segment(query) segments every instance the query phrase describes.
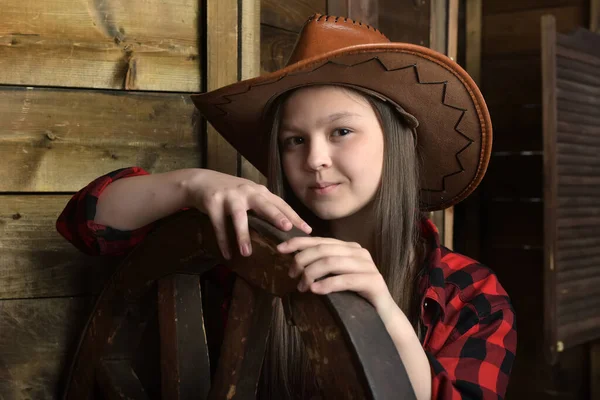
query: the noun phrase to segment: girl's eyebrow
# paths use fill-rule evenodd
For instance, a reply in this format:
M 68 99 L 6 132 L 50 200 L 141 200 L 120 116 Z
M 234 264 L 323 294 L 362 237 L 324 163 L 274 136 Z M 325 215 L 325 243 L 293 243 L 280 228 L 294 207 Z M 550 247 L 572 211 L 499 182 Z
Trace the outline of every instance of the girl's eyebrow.
M 334 122 L 343 118 L 350 117 L 361 117 L 361 115 L 356 113 L 348 112 L 342 111 L 344 112 L 339 112 L 331 114 L 318 120 L 316 124 L 320 125 Z M 295 126 L 283 123 L 281 127 L 281 131 L 299 131 L 301 130 L 295 127 Z

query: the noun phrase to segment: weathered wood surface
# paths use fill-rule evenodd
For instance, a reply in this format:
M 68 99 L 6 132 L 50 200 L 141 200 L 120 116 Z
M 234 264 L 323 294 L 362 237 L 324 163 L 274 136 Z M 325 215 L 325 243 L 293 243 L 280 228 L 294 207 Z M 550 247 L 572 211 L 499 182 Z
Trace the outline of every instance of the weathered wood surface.
M 265 25 L 261 25 L 261 74 L 272 72 L 284 67 L 291 54 L 298 35 L 297 33 L 287 31 Z
M 214 386 L 219 391 L 208 396 L 245 399 L 253 396 L 263 355 L 273 295 L 282 297 L 292 294 L 292 310 L 298 313 L 298 328 L 314 349 L 311 358 L 323 383 L 322 389 L 327 398 L 346 398 L 348 393 L 366 394 L 367 398 L 388 398 L 401 392 L 403 398 L 413 398 L 411 386 L 393 343 L 373 307 L 360 297 L 351 293 L 322 296 L 311 294 L 299 294 L 296 290 L 297 281 L 286 275 L 294 257 L 277 253 L 275 245 L 295 235 L 305 235 L 299 231 L 282 232 L 265 222 L 251 217 L 250 222 L 254 252 L 251 257 L 235 256 L 226 264 L 239 275 L 232 302 L 240 307 L 230 311 L 225 339 L 234 337 L 232 344 L 223 347 L 226 354 L 220 356 L 225 360 L 230 359 L 239 373 L 231 375 L 230 362 L 218 365 L 217 377 L 226 377 Z M 220 255 L 210 220 L 196 211 L 188 211 L 173 218 L 152 235 L 126 260 L 112 277 L 100 297 L 81 343 L 69 377 L 69 387 L 65 397 L 74 399 L 87 398 L 93 387 L 96 368 L 105 355 L 109 355 L 112 340 L 127 333 L 122 320 L 138 319 L 139 312 L 127 311 L 151 293 L 154 282 L 172 273 L 200 274 L 217 262 L 224 263 Z M 247 289 L 260 292 L 255 304 Z M 135 352 L 134 346 L 130 346 L 131 352 Z
M 327 14 L 328 4 L 333 2 L 330 0 L 288 0 L 284 1 L 274 0 L 261 0 L 261 24 L 293 32 L 299 32 L 308 17 L 315 13 Z
M 158 313 L 161 344 L 161 389 L 163 398 L 173 400 L 188 399 L 199 397 L 203 399 L 207 397 L 211 381 L 209 354 L 205 335 L 200 283 L 200 278 L 196 275 L 187 275 L 179 274 L 166 277 L 158 281 Z
M 61 195 L 0 195 L 0 299 L 86 295 L 99 293 L 115 266 L 115 260 L 84 255 L 59 235 L 55 228 L 56 219 L 71 196 Z
M 600 125 L 598 96 L 600 92 L 600 36 L 581 29 L 569 35 L 557 34 L 553 20 L 544 19 L 543 26 L 547 26 L 545 50 L 542 54 L 544 69 L 544 138 L 545 144 L 546 184 L 550 189 L 544 199 L 549 203 L 545 223 L 553 236 L 553 247 L 546 249 L 554 260 L 546 265 L 555 266 L 555 279 L 547 282 L 552 299 L 547 312 L 553 316 L 552 335 L 566 347 L 571 347 L 600 338 L 600 269 L 598 265 L 600 257 L 600 170 Z M 567 68 L 557 68 L 559 59 L 562 66 L 567 66 L 572 59 L 580 61 L 576 66 L 578 78 L 574 79 Z M 589 67 L 582 70 L 581 63 Z
M 72 192 L 78 190 L 100 175 L 122 167 L 137 165 L 154 172 L 168 171 L 179 168 L 201 166 L 200 151 L 201 134 L 193 104 L 187 95 L 137 92 L 124 94 L 124 92 L 4 87 L 0 91 L 0 156 L 5 164 L 13 167 L 0 169 L 0 192 L 27 192 Z
M 238 49 L 238 12 L 238 0 L 207 0 L 207 36 L 206 40 L 207 52 L 207 92 L 233 83 L 239 80 L 238 60 L 240 56 Z M 207 132 L 207 157 L 206 164 L 208 168 L 233 175 L 238 175 L 238 152 L 208 123 Z
M 64 381 L 64 372 L 74 352 L 74 348 L 93 306 L 93 299 L 85 297 L 68 298 L 13 300 L 0 301 L 0 398 L 10 400 L 41 400 L 58 398 Z
M 191 0 L 164 1 L 160 0 L 111 0 L 103 1 L 49 0 L 42 2 L 35 0 L 9 0 L 3 2 L 0 20 L 0 83 L 18 85 L 63 86 L 75 87 L 196 92 L 201 88 L 199 56 L 202 51 L 200 42 L 202 2 Z

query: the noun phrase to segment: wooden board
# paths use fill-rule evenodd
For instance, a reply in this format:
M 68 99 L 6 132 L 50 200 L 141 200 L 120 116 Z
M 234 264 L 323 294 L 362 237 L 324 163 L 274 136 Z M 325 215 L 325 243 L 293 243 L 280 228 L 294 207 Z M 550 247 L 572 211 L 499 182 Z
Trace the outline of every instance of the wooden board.
M 1 87 L 0 92 L 0 156 L 5 164 L 13 167 L 0 169 L 0 192 L 75 192 L 100 175 L 122 167 L 137 165 L 154 172 L 200 166 L 200 131 L 194 124 L 195 114 L 193 104 L 187 95 L 152 93 L 129 93 L 125 96 L 123 92 L 7 87 Z
M 551 15 L 542 19 L 542 49 L 544 140 L 545 263 L 545 328 L 546 341 L 555 362 L 558 353 L 567 348 L 600 338 L 600 289 L 600 249 L 600 162 L 597 156 L 600 149 L 600 120 L 597 116 L 600 70 L 600 35 L 581 30 L 567 36 L 557 33 L 556 21 Z M 569 68 L 571 59 L 579 62 Z
M 86 295 L 99 293 L 104 283 L 117 265 L 117 260 L 86 256 L 69 243 L 56 231 L 55 224 L 57 218 L 71 197 L 67 195 L 0 195 L 0 271 L 0 299 Z
M 5 399 L 34 400 L 55 399 L 59 398 L 65 368 L 70 361 L 79 337 L 88 318 L 93 304 L 93 298 L 78 297 L 76 298 L 59 298 L 0 301 L 0 373 L 0 398 Z
M 483 36 L 482 49 L 484 57 L 505 55 L 509 54 L 513 57 L 515 54 L 532 53 L 539 54 L 540 48 L 540 20 L 543 14 L 553 14 L 557 20 L 557 28 L 559 32 L 567 32 L 587 23 L 586 13 L 583 8 L 575 6 L 554 8 L 546 8 L 483 16 Z
M 76 87 L 197 92 L 201 87 L 199 36 L 202 4 L 191 0 L 164 1 L 158 0 L 104 1 L 50 0 L 42 2 L 34 0 L 9 0 L 3 3 L 0 18 L 0 83 L 18 85 L 62 86 Z
M 238 49 L 239 42 L 238 31 L 238 0 L 207 0 L 207 91 L 211 91 L 238 81 L 240 77 L 238 67 L 238 62 L 240 55 Z M 238 153 L 209 123 L 207 131 L 207 157 L 206 164 L 207 168 L 234 175 L 238 175 Z
M 292 52 L 293 48 L 299 34 L 265 25 L 261 25 L 261 74 L 272 72 L 284 67 Z
M 260 17 L 261 23 L 268 26 L 282 29 L 293 32 L 299 32 L 302 27 L 309 17 L 314 13 L 327 14 L 328 0 L 288 0 L 284 1 L 274 0 L 263 0 L 259 2 L 261 6 Z

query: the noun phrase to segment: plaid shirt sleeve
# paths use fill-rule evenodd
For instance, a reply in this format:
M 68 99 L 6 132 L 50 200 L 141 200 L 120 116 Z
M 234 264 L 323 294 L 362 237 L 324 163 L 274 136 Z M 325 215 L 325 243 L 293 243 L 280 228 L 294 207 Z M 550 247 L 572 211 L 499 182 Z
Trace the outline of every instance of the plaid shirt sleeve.
M 111 228 L 94 222 L 98 198 L 104 189 L 111 183 L 116 180 L 134 176 L 149 175 L 146 171 L 136 166 L 118 170 L 98 178 L 75 194 L 70 200 L 56 222 L 56 228 L 58 232 L 82 252 L 92 255 L 100 255 L 121 256 L 126 254 L 144 239 L 149 231 L 153 228 L 153 223 L 133 231 L 123 231 Z
M 504 399 L 516 351 L 517 341 L 515 314 L 508 296 L 495 275 L 490 269 L 467 257 L 439 246 L 439 238 L 434 226 L 431 230 L 433 237 L 432 244 L 434 248 L 421 309 L 425 331 L 423 346 L 430 363 L 432 372 L 432 398 L 453 400 L 472 399 Z

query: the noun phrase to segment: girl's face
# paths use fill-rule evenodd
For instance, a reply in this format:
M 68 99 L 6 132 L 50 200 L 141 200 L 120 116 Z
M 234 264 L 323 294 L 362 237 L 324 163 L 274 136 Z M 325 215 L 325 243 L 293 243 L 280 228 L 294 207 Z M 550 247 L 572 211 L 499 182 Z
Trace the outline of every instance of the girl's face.
M 384 152 L 384 139 L 382 129 L 374 111 L 366 99 L 359 95 L 335 86 L 315 86 L 296 90 L 283 105 L 279 136 L 279 143 L 284 173 L 293 191 L 300 201 L 319 217 L 324 220 L 332 220 L 346 217 L 355 213 L 371 202 L 377 191 L 381 180 Z

